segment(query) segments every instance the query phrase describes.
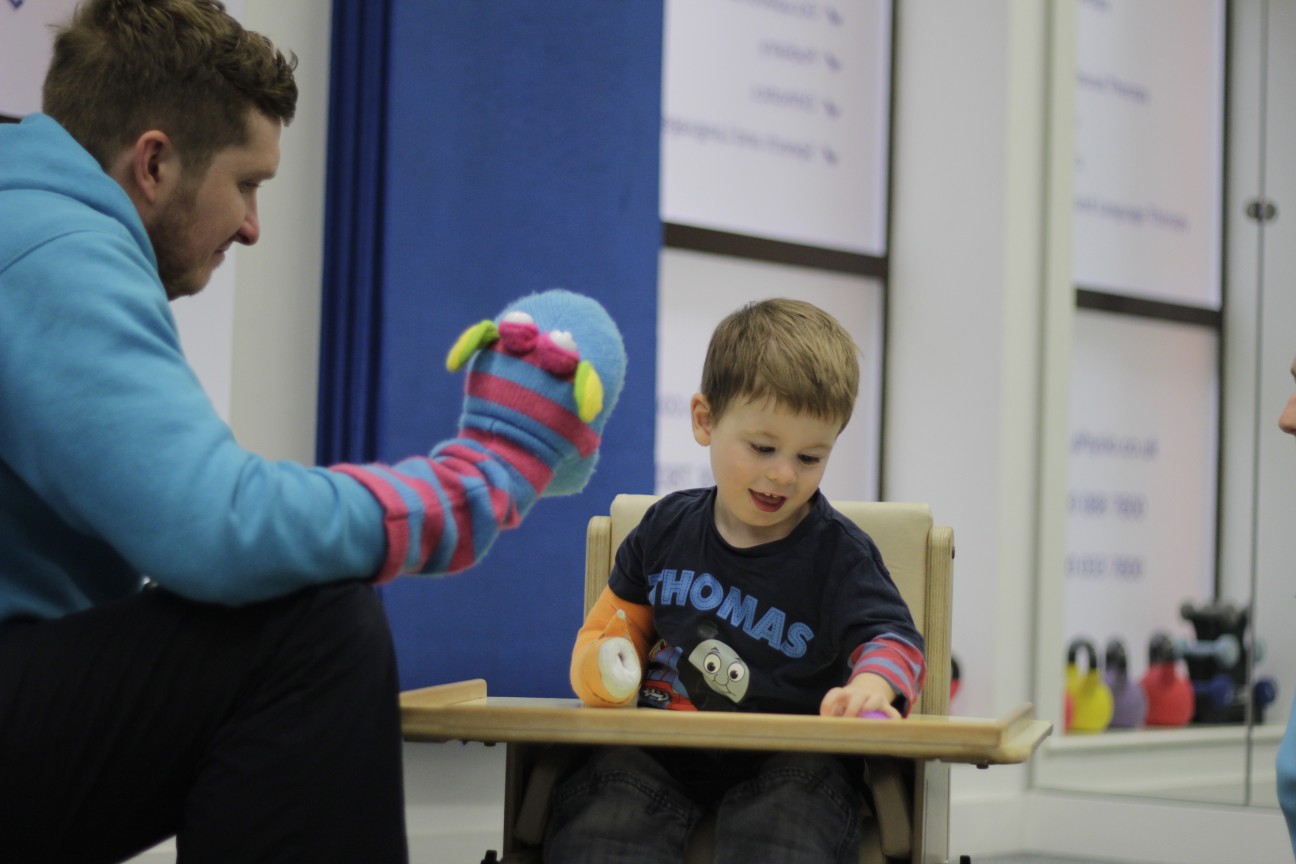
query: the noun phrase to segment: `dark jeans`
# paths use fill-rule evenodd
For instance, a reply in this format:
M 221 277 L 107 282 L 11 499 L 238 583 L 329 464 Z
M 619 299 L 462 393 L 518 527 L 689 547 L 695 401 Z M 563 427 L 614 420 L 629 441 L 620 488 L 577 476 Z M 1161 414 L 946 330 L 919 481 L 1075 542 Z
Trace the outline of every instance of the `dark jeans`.
M 862 809 L 862 762 L 819 753 L 761 753 L 716 750 L 612 748 L 596 751 L 584 766 L 556 788 L 545 846 L 545 860 L 554 864 L 661 864 L 683 861 L 688 836 L 706 810 L 715 810 L 715 860 L 720 864 L 821 864 L 857 861 Z
M 396 664 L 387 619 L 371 588 L 359 583 L 341 583 L 238 609 L 195 603 L 157 589 L 50 622 L 10 622 L 0 626 L 0 858 L 8 862 L 109 862 L 123 860 L 174 834 L 183 864 L 199 862 L 405 862 L 406 853 Z

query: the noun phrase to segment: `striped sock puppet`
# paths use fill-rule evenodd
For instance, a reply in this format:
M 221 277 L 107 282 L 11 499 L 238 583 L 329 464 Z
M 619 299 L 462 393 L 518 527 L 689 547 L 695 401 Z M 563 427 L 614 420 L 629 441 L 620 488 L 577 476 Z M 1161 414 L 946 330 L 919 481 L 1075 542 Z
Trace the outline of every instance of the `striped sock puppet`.
M 338 465 L 333 468 L 359 480 L 383 505 L 389 554 L 375 581 L 383 583 L 402 573 L 454 573 L 466 568 L 484 556 L 500 530 L 515 527 L 540 496 L 571 495 L 583 490 L 597 462 L 602 431 L 621 391 L 627 359 L 619 329 L 599 302 L 561 289 L 526 296 L 509 305 L 497 318 L 469 326 L 448 353 L 447 366 L 451 371 L 466 369 L 465 396 L 458 437 L 437 445 L 427 457 L 411 457 L 393 465 Z

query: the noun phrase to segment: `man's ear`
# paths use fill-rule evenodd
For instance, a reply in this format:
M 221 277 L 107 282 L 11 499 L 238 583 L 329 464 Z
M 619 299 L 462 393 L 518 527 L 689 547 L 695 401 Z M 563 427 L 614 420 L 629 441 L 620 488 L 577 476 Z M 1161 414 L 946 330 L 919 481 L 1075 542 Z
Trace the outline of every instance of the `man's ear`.
M 708 401 L 702 393 L 695 393 L 690 401 L 690 413 L 693 432 L 695 440 L 702 446 L 710 446 L 714 421 L 714 417 Z
M 138 136 L 129 148 L 123 152 L 109 173 L 128 193 L 147 222 L 146 213 L 157 208 L 166 202 L 174 188 L 179 185 L 181 164 L 173 143 L 164 132 L 154 129 L 145 132 Z

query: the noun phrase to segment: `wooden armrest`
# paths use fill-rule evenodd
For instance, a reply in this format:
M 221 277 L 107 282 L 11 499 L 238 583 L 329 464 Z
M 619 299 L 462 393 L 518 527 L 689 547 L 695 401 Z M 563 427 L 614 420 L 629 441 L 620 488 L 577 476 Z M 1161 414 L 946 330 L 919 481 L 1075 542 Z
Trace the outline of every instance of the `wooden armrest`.
M 485 700 L 487 695 L 487 685 L 485 679 L 473 679 L 432 686 L 400 693 L 400 702 L 403 707 L 431 708 L 462 703 L 475 700 Z
M 903 721 L 748 713 L 666 711 L 638 708 L 611 709 L 582 707 L 578 700 L 513 697 L 485 697 L 485 682 L 473 681 L 428 688 L 401 695 L 402 723 L 406 739 L 666 747 L 702 747 L 761 750 L 802 750 L 985 764 L 1024 763 L 1052 728 L 1049 722 L 1034 720 L 1033 706 L 1026 702 L 1000 719 L 915 715 Z
M 487 685 L 485 679 L 472 679 L 432 686 L 400 693 L 399 699 L 403 726 L 407 739 L 412 718 L 416 718 L 426 711 L 466 704 L 485 704 L 487 695 Z M 433 736 L 423 736 L 420 740 L 451 740 L 448 738 L 437 739 Z

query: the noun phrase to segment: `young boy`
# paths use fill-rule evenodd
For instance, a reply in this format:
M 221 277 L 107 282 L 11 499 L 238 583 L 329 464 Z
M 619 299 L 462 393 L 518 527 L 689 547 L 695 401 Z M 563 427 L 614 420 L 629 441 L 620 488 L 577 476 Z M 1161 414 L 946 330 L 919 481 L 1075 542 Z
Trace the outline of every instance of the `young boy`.
M 720 322 L 708 347 L 700 392 L 690 400 L 694 438 L 709 449 L 715 487 L 672 493 L 653 505 L 617 551 L 609 583 L 577 636 L 572 665 L 572 686 L 587 705 L 638 705 L 678 710 L 727 710 L 854 716 L 871 712 L 898 719 L 914 705 L 925 676 L 922 639 L 871 538 L 832 508 L 818 490 L 836 439 L 851 416 L 858 386 L 857 346 L 836 320 L 808 302 L 779 299 L 749 304 Z M 858 761 L 817 754 L 782 754 L 684 749 L 648 751 L 625 748 L 600 751 L 557 790 L 545 853 L 554 862 L 680 861 L 689 830 L 705 810 L 716 808 L 717 861 L 855 861 L 863 777 Z

